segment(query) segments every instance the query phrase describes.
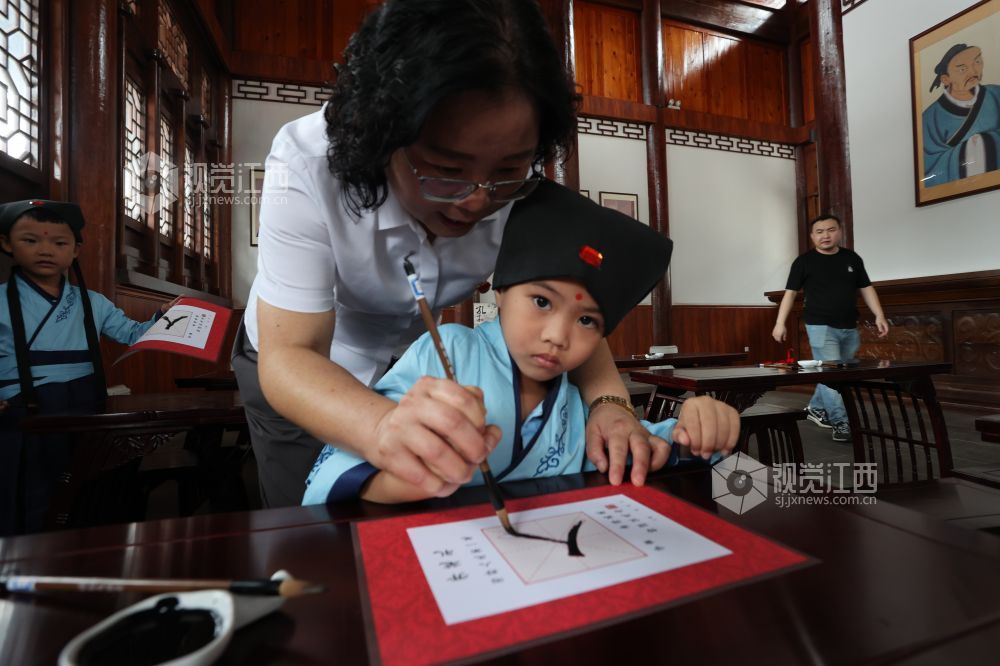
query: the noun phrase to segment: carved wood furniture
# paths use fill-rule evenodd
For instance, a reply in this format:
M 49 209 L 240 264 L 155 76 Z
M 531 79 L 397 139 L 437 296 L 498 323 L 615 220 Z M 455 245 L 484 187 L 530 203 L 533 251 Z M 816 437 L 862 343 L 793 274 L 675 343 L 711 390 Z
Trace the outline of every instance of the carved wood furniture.
M 220 452 L 220 446 L 223 430 L 245 428 L 245 416 L 239 392 L 206 391 L 200 392 L 114 396 L 108 398 L 103 411 L 93 414 L 48 414 L 25 417 L 18 426 L 25 432 L 50 433 L 70 433 L 73 437 L 73 460 L 53 494 L 47 519 L 47 528 L 58 528 L 135 520 L 144 517 L 145 501 L 139 469 L 142 460 L 178 433 L 186 433 L 186 445 L 197 460 L 198 492 L 209 492 L 211 485 L 228 480 L 219 476 L 239 472 L 219 463 L 220 459 L 228 461 L 230 452 Z M 174 470 L 177 475 L 190 475 L 190 465 L 183 464 Z M 242 458 L 237 455 L 231 464 L 238 465 Z

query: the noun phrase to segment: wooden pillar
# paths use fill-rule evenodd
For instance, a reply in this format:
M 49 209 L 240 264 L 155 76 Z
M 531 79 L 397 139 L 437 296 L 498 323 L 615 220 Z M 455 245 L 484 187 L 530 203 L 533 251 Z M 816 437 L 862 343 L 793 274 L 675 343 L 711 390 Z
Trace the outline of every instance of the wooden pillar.
M 218 206 L 215 210 L 217 216 L 216 231 L 217 252 L 216 257 L 217 282 L 220 295 L 226 298 L 232 298 L 232 261 L 233 251 L 231 217 L 232 206 Z M 232 164 L 232 79 L 227 75 L 220 78 L 223 85 L 220 90 L 215 90 L 215 97 L 221 106 L 212 105 L 213 111 L 221 107 L 221 111 L 215 111 L 220 123 L 218 137 L 223 147 L 222 162 L 226 164 Z
M 68 166 L 68 198 L 81 206 L 86 222 L 80 261 L 89 288 L 113 298 L 115 285 L 116 227 L 120 196 L 118 172 L 120 115 L 118 106 L 119 92 L 119 20 L 117 0 L 74 0 L 70 5 L 70 25 L 87 28 L 72 30 L 69 47 L 71 74 L 69 82 L 67 127 L 70 147 L 63 162 Z
M 663 54 L 661 5 L 660 0 L 644 0 L 641 14 L 642 74 L 643 102 L 658 109 L 655 122 L 648 126 L 646 140 L 648 194 L 650 226 L 665 236 L 669 236 L 669 226 L 665 126 L 663 118 L 664 96 L 664 58 Z M 652 293 L 652 304 L 653 344 L 668 344 L 672 338 L 670 313 L 672 301 L 669 278 L 665 276 Z
M 540 5 L 558 50 L 568 71 L 575 72 L 575 51 L 573 21 L 573 0 L 540 0 Z M 579 190 L 579 156 L 575 138 L 568 154 L 559 155 L 554 161 L 545 165 L 545 172 L 548 177 L 571 189 Z
M 810 0 L 810 25 L 814 50 L 813 70 L 815 83 L 816 135 L 818 155 L 820 210 L 838 216 L 843 223 L 844 244 L 849 247 L 853 245 L 853 217 L 846 98 L 845 73 L 843 52 L 841 0 Z
M 788 123 L 790 127 L 801 127 L 804 123 L 802 65 L 801 41 L 805 35 L 800 33 L 798 20 L 800 7 L 794 0 L 787 3 L 783 11 L 786 16 L 789 28 L 789 40 L 786 50 L 788 97 Z M 800 253 L 809 249 L 808 235 L 805 231 L 807 223 L 807 200 L 808 196 L 806 171 L 813 166 L 806 158 L 806 151 L 803 145 L 796 145 L 795 151 L 797 231 L 798 244 Z

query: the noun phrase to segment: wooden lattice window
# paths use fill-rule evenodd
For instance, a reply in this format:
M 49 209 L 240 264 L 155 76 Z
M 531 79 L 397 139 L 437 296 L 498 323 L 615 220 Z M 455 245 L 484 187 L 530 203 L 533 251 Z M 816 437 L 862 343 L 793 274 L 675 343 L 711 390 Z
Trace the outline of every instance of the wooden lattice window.
M 158 46 L 168 64 L 180 81 L 183 86 L 188 87 L 189 57 L 189 47 L 182 27 L 176 18 L 168 2 L 161 0 L 159 4 Z
M 39 81 L 39 12 L 37 0 L 4 0 L 0 5 L 0 151 L 34 168 L 39 168 L 40 140 L 39 107 L 40 90 Z
M 203 171 L 202 204 L 202 253 L 206 259 L 211 259 L 213 255 L 212 250 L 213 227 L 212 222 L 212 207 L 211 202 L 212 198 L 209 193 L 208 175 L 207 171 Z
M 171 186 L 176 187 L 176 170 L 173 165 L 173 159 L 175 147 L 175 138 L 173 124 L 166 115 L 160 117 L 160 164 L 158 176 L 160 180 L 158 189 L 159 197 L 159 231 L 161 235 L 171 237 L 173 233 L 175 220 L 174 206 L 175 192 L 171 192 Z
M 142 90 L 133 78 L 126 76 L 125 81 L 125 128 L 123 166 L 123 194 L 125 215 L 132 220 L 140 223 L 144 221 L 144 187 L 146 151 L 146 100 Z
M 195 222 L 195 212 L 194 159 L 193 152 L 190 145 L 185 145 L 184 176 L 183 229 L 183 245 L 185 249 L 194 250 L 196 229 Z

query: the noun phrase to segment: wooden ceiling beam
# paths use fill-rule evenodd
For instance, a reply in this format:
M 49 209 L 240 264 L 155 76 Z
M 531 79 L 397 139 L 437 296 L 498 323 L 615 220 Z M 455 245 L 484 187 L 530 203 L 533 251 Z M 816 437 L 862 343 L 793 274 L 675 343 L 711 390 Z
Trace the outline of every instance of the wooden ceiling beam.
M 783 44 L 787 44 L 789 32 L 786 13 L 749 3 L 735 1 L 721 2 L 714 0 L 670 0 L 661 4 L 664 17 L 770 41 Z

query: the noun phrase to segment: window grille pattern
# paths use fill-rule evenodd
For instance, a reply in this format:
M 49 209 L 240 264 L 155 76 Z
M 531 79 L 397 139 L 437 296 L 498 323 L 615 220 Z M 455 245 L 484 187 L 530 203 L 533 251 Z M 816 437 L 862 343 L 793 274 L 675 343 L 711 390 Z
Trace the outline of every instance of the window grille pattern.
M 159 181 L 157 191 L 159 195 L 159 233 L 165 236 L 172 236 L 174 225 L 174 197 L 170 195 L 170 185 L 169 176 L 172 172 L 176 178 L 176 171 L 170 168 L 173 160 L 175 140 L 173 126 L 165 116 L 160 121 L 161 166 L 158 173 Z
M 168 64 L 180 80 L 183 87 L 188 89 L 189 61 L 189 48 L 181 26 L 169 5 L 165 0 L 161 0 L 159 5 L 158 46 L 163 53 Z
M 213 231 L 212 218 L 211 196 L 209 190 L 207 169 L 202 171 L 202 195 L 201 199 L 202 203 L 202 253 L 206 259 L 212 259 L 212 235 Z
M 185 146 L 184 191 L 183 245 L 185 249 L 194 250 L 195 244 L 195 208 L 194 163 L 193 154 L 190 146 Z
M 39 13 L 37 0 L 0 0 L 0 151 L 35 168 L 39 168 L 39 93 Z
M 142 222 L 145 211 L 144 182 L 146 166 L 145 129 L 145 96 L 140 88 L 131 77 L 125 77 L 125 140 L 123 160 L 123 194 L 125 215 L 132 220 Z

